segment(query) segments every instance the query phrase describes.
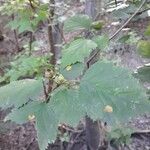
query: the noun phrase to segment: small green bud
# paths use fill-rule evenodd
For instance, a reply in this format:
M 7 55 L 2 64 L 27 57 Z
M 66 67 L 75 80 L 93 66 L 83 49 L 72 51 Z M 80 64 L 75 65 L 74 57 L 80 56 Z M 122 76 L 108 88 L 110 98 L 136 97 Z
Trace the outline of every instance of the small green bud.
M 104 22 L 100 21 L 96 21 L 92 23 L 92 28 L 94 28 L 96 30 L 101 30 L 104 24 Z

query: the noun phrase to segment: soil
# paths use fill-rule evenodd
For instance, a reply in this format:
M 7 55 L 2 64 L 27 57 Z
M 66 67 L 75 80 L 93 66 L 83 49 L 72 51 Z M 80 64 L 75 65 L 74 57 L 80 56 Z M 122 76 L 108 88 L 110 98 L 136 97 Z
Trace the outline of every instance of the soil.
M 27 123 L 22 125 L 18 125 L 9 121 L 10 122 L 3 122 L 3 120 L 6 115 L 10 110 L 1 110 L 0 113 L 0 150 L 39 150 L 35 128 L 33 123 Z M 91 124 L 90 128 L 84 128 L 83 124 L 79 122 L 79 126 L 72 130 L 79 130 L 82 132 L 78 133 L 70 131 L 69 134 L 69 142 L 58 139 L 53 143 L 48 146 L 47 150 L 98 150 L 98 146 L 94 149 L 91 148 L 91 145 L 97 145 L 96 140 L 89 142 L 88 138 L 89 139 L 96 136 L 96 133 L 90 133 L 94 131 L 91 129 L 96 124 L 91 119 L 89 124 Z M 132 127 L 136 130 L 131 136 L 131 143 L 126 146 L 123 146 L 120 150 L 150 150 L 150 115 L 143 115 L 133 119 L 129 122 L 127 124 Z M 118 45 L 116 44 L 112 46 L 112 50 L 107 54 L 107 58 L 112 59 L 119 59 L 121 65 L 127 67 L 133 71 L 138 67 L 146 63 L 150 63 L 150 60 L 141 58 L 136 52 L 136 46 L 131 47 L 124 45 Z M 0 70 L 0 74 L 3 74 L 3 68 L 7 66 L 7 62 L 11 59 L 11 55 L 16 50 L 16 46 L 14 43 L 14 37 L 12 32 L 4 27 L 9 19 L 8 17 L 4 17 L 0 16 L 0 30 L 2 31 L 4 38 L 0 40 L 0 63 L 1 65 Z M 48 46 L 46 31 L 46 27 L 42 26 L 35 34 L 35 38 L 39 40 L 38 44 L 42 52 L 43 53 L 47 52 L 47 44 Z M 105 143 L 105 139 L 103 139 L 103 147 L 99 147 L 99 150 L 119 150 L 119 148 L 110 143 Z M 144 29 L 150 21 L 147 18 L 145 21 L 141 21 L 142 25 L 142 31 L 140 26 L 132 26 L 135 30 L 139 32 L 139 35 L 142 35 Z M 18 40 L 26 39 L 26 35 L 22 35 Z M 71 35 L 67 35 L 65 39 L 70 39 Z M 82 11 L 82 6 L 75 6 Z M 149 85 L 145 86 L 149 88 Z

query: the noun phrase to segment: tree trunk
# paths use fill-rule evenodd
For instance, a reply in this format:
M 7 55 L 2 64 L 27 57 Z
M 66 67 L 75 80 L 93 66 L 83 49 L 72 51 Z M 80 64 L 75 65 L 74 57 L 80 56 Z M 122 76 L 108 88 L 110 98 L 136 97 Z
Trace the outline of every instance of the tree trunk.
M 105 142 L 105 133 L 104 128 L 102 128 L 100 124 L 101 124 L 100 121 L 94 121 L 88 117 L 86 115 L 85 119 L 85 123 L 86 137 L 86 142 L 88 146 L 88 149 L 93 150 L 106 150 L 107 148 L 107 144 Z M 86 14 L 93 19 L 91 20 L 99 19 L 99 17 L 97 18 L 98 13 L 100 17 L 102 14 L 103 16 L 103 10 L 104 4 L 103 0 L 86 0 L 85 5 L 85 14 Z M 97 57 L 94 57 L 89 63 L 87 67 L 88 68 L 90 67 L 91 63 L 97 61 Z M 93 50 L 93 52 L 91 53 L 91 57 L 92 56 L 97 53 L 97 50 Z
M 93 19 L 96 15 L 96 5 L 95 0 L 86 0 L 85 3 L 85 14 L 87 14 L 89 16 Z
M 99 13 L 100 15 L 101 17 L 104 13 L 104 11 L 103 11 L 105 7 L 105 5 L 107 1 L 108 0 L 86 0 L 85 3 L 85 14 L 86 14 L 92 18 L 94 20 Z

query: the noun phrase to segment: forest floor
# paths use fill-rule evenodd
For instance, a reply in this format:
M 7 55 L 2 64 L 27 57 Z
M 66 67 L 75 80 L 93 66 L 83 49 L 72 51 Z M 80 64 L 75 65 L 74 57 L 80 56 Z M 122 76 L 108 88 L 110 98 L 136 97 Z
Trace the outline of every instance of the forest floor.
M 6 112 L 10 111 L 6 111 L 1 110 L 0 113 L 0 150 L 39 150 L 36 136 L 36 132 L 34 128 L 34 124 L 32 123 L 28 123 L 21 125 L 16 125 L 15 123 L 9 122 L 3 122 L 3 120 L 6 114 Z M 123 148 L 122 150 L 150 150 L 150 115 L 145 115 L 134 118 L 129 122 L 126 123 L 131 126 L 139 132 L 135 132 L 131 137 L 131 142 L 128 146 Z M 116 45 L 112 45 L 111 51 L 107 54 L 106 58 L 113 60 L 119 60 L 120 64 L 134 71 L 136 70 L 136 68 L 146 63 L 150 63 L 150 60 L 144 59 L 139 56 L 136 52 L 136 47 L 134 46 L 129 46 L 114 44 Z M 4 41 L 0 41 L 0 64 L 4 63 L 4 67 L 5 65 L 4 61 L 7 63 L 11 58 L 10 54 L 14 52 L 15 50 L 15 46 L 13 42 L 11 42 L 15 40 L 11 31 L 7 29 L 4 29 L 5 24 L 9 18 L 5 17 L 1 17 L 0 15 L 0 28 L 3 32 L 5 36 L 5 37 Z M 46 51 L 48 43 L 46 39 L 47 39 L 46 28 L 45 26 L 41 26 L 35 34 L 35 38 L 37 39 L 39 44 L 42 51 Z M 147 19 L 143 21 L 138 20 L 136 23 L 131 24 L 131 28 L 135 30 L 141 36 L 143 33 L 145 28 L 150 22 L 150 21 L 147 17 Z M 86 136 L 85 133 L 78 135 L 77 141 L 79 141 L 69 150 L 88 150 L 86 145 L 84 141 L 85 141 Z M 50 145 L 48 149 L 51 150 L 66 150 L 66 145 L 68 145 L 68 143 L 67 142 L 63 142 L 57 141 L 57 143 Z M 26 40 L 27 35 L 23 35 L 18 39 L 21 41 L 25 39 Z M 67 35 L 65 39 L 69 39 L 71 35 Z M 114 147 L 110 149 L 108 150 L 116 150 L 118 149 Z M 82 10 L 82 6 L 81 8 L 77 8 L 77 9 Z M 1 70 L 0 69 L 0 74 L 2 74 Z M 143 86 L 149 86 L 147 84 Z M 141 132 L 143 131 L 148 131 L 146 132 Z M 12 40 L 9 39 L 14 39 Z M 44 41 L 42 40 L 45 39 Z

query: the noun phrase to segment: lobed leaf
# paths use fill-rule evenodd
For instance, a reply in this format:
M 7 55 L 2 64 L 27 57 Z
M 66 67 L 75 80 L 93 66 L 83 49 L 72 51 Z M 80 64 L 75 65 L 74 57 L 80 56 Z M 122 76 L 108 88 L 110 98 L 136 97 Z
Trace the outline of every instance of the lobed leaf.
M 146 94 L 144 90 L 139 83 L 137 79 L 133 78 L 133 77 L 129 71 L 120 67 L 115 66 L 111 63 L 99 61 L 93 65 L 86 72 L 82 79 L 80 84 L 74 88 L 59 87 L 51 93 L 51 98 L 49 103 L 39 102 L 41 101 L 35 101 L 31 102 L 24 106 L 18 109 L 14 109 L 11 114 L 8 115 L 6 119 L 10 119 L 18 123 L 23 123 L 29 120 L 35 119 L 38 138 L 39 146 L 41 150 L 45 150 L 49 142 L 55 139 L 57 132 L 57 125 L 60 123 L 66 123 L 72 125 L 77 125 L 81 118 L 87 114 L 89 116 L 93 119 L 101 119 L 114 127 L 117 123 L 125 122 L 133 116 L 143 113 L 149 112 L 149 108 L 150 104 L 147 99 Z M 20 106 L 22 101 L 27 101 L 31 96 L 35 100 L 35 96 L 38 96 L 42 85 L 41 81 L 33 80 L 24 80 L 22 81 L 17 81 L 10 83 L 10 84 L 0 88 L 0 105 L 4 105 L 8 104 L 11 105 Z M 15 91 L 11 90 L 15 87 Z M 5 94 L 2 95 L 3 91 Z M 8 93 L 6 97 L 6 92 Z
M 98 49 L 103 50 L 101 51 L 105 51 L 108 46 L 109 42 L 109 40 L 108 36 L 104 35 L 100 36 L 97 36 L 93 38 L 93 40 L 97 45 Z
M 71 125 L 77 125 L 81 118 L 82 117 L 85 115 L 83 111 L 77 107 L 81 104 L 80 99 L 78 93 L 78 89 L 72 89 L 62 88 L 57 91 L 56 90 L 51 100 L 52 101 L 50 105 L 51 105 L 57 115 L 57 117 L 60 123 L 67 123 Z
M 71 32 L 72 30 L 72 32 L 77 30 L 84 29 L 88 29 L 86 30 L 90 29 L 92 22 L 92 20 L 86 15 L 76 15 L 66 20 L 64 24 L 64 30 L 67 32 Z
M 39 97 L 42 93 L 43 92 L 43 88 L 42 81 L 40 80 L 25 79 L 25 80 L 14 81 L 9 84 L 2 87 L 0 87 L 0 105 L 2 108 L 6 108 L 14 106 L 17 107 L 19 107 L 30 100 L 31 99 L 35 99 Z
M 34 121 L 34 119 L 36 123 L 35 127 L 36 125 L 37 134 L 38 138 L 38 142 L 40 150 L 45 150 L 50 142 L 56 138 L 58 122 L 56 117 L 58 116 L 54 113 L 54 112 L 51 106 L 50 108 L 46 103 L 37 101 L 38 102 L 31 102 L 30 104 L 23 107 L 19 109 L 14 110 L 4 119 L 7 120 L 11 119 L 11 120 L 16 122 L 17 123 L 24 123 L 30 121 Z M 32 115 L 34 117 L 31 119 Z
M 38 138 L 38 142 L 40 150 L 45 150 L 47 148 L 48 144 L 49 143 L 56 139 L 58 123 L 57 118 L 58 117 L 53 110 L 53 108 L 48 106 L 46 103 L 44 103 L 40 105 L 39 112 L 38 110 L 35 114 L 36 118 L 36 126 Z
M 62 60 L 62 66 L 65 67 L 68 65 L 75 64 L 77 62 L 84 62 L 84 58 L 88 56 L 89 56 L 90 52 L 97 47 L 97 44 L 91 40 L 85 39 L 78 39 L 72 42 L 71 43 L 68 48 L 64 49 L 62 53 L 62 57 L 61 62 Z
M 110 63 L 98 62 L 92 66 L 86 73 L 84 77 L 81 79 L 80 90 L 79 88 L 80 106 L 81 104 L 83 110 L 91 117 L 95 119 L 97 119 L 100 117 L 104 120 L 108 122 L 108 123 L 115 124 L 119 122 L 123 122 L 130 118 L 132 116 L 134 116 L 140 113 L 144 113 L 149 110 L 150 103 L 146 100 L 146 95 L 144 89 L 142 88 L 137 80 L 131 76 L 131 73 L 127 70 L 120 67 L 117 67 Z M 112 112 L 110 111 L 107 112 L 105 111 L 108 106 L 112 108 Z

